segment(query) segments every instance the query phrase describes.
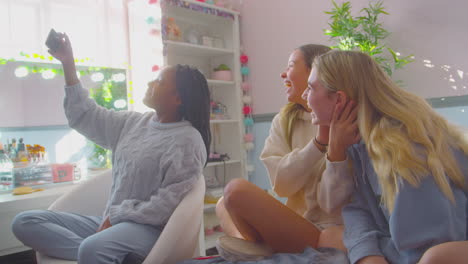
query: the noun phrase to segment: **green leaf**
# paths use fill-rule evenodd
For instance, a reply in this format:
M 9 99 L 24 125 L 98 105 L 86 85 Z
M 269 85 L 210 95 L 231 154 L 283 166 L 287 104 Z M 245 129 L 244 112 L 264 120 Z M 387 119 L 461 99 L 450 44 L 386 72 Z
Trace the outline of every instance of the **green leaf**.
M 391 34 L 380 21 L 380 15 L 390 15 L 385 10 L 383 1 L 373 2 L 369 2 L 368 6 L 361 9 L 358 15 L 354 16 L 351 13 L 351 2 L 338 3 L 332 0 L 332 9 L 323 12 L 329 16 L 328 28 L 324 30 L 324 35 L 329 36 L 332 43 L 331 48 L 343 50 L 359 50 L 373 57 L 387 74 L 391 76 L 394 69 L 399 69 L 411 62 L 414 61 L 412 55 L 404 57 L 396 56 L 395 52 L 387 47 L 384 40 Z M 384 53 L 387 49 L 393 59 L 387 59 Z

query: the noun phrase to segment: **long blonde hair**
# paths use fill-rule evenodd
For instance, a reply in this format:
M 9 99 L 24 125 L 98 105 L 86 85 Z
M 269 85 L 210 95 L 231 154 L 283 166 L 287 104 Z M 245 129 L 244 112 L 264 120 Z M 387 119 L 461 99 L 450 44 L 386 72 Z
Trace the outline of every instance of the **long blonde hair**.
M 332 51 L 317 58 L 314 63 L 318 78 L 325 87 L 332 91 L 341 90 L 358 104 L 358 123 L 361 136 L 364 141 L 378 178 L 383 193 L 382 198 L 384 204 L 392 213 L 395 197 L 402 179 L 406 180 L 412 186 L 417 187 L 426 175 L 431 174 L 440 189 L 448 199 L 454 202 L 454 197 L 448 178 L 458 187 L 465 188 L 465 181 L 461 170 L 454 156 L 453 149 L 460 149 L 466 156 L 468 152 L 468 144 L 460 130 L 434 111 L 425 100 L 399 87 L 389 77 L 371 57 L 363 53 L 354 51 Z
M 306 110 L 301 104 L 290 102 L 282 108 L 280 112 L 281 120 L 282 127 L 284 128 L 285 137 L 289 147 L 292 149 L 292 139 L 293 129 L 295 124 L 302 114 Z M 323 45 L 313 44 L 309 44 L 301 46 L 296 50 L 300 50 L 303 55 L 304 62 L 310 70 L 314 61 L 316 57 L 329 51 L 331 49 L 328 47 Z

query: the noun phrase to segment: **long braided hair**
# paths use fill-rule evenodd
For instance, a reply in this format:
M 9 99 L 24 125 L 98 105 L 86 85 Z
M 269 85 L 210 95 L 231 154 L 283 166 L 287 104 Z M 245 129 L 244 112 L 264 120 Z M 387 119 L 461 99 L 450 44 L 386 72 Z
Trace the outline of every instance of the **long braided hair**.
M 180 116 L 191 123 L 193 127 L 197 129 L 202 136 L 206 149 L 208 158 L 209 154 L 211 141 L 210 118 L 210 93 L 206 79 L 202 73 L 198 69 L 185 65 L 178 64 L 175 66 L 176 72 L 176 88 L 181 99 L 181 104 L 179 108 L 179 112 Z

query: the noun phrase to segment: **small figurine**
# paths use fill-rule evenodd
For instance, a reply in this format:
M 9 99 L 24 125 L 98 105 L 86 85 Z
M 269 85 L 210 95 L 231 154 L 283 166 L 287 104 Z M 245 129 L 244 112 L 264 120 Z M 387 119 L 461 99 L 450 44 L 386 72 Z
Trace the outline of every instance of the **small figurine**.
M 214 120 L 222 120 L 229 119 L 229 117 L 227 111 L 227 107 L 223 104 L 219 102 L 212 101 L 211 104 L 211 119 Z
M 19 141 L 17 150 L 19 151 L 17 152 L 24 151 L 25 151 L 25 144 L 23 142 L 23 138 L 20 138 Z
M 167 39 L 169 40 L 176 41 L 180 41 L 182 36 L 182 35 L 181 31 L 179 27 L 176 23 L 174 18 L 173 17 L 169 17 L 166 21 L 165 30 L 167 35 Z
M 9 156 L 12 161 L 15 162 L 17 161 L 18 156 L 16 144 L 16 140 L 14 137 L 12 140 L 11 147 L 9 149 Z

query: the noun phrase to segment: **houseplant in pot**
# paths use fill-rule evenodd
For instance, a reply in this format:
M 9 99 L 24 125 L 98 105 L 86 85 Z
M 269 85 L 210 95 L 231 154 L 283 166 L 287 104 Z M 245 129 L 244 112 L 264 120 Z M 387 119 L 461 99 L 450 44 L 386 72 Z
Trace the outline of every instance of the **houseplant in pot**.
M 212 79 L 216 80 L 227 81 L 232 81 L 232 73 L 230 68 L 225 64 L 221 64 L 216 68 L 215 68 L 213 73 L 212 74 Z
M 347 1 L 339 4 L 332 0 L 333 7 L 331 11 L 324 12 L 330 16 L 329 23 L 329 28 L 324 30 L 326 35 L 328 35 L 333 44 L 331 48 L 343 50 L 358 50 L 372 56 L 381 66 L 390 77 L 395 70 L 403 68 L 407 64 L 415 60 L 413 55 L 403 56 L 398 52 L 388 46 L 385 39 L 391 34 L 383 25 L 380 20 L 380 15 L 390 15 L 384 10 L 383 1 L 374 2 L 370 2 L 368 7 L 361 9 L 356 16 L 352 15 L 351 8 L 351 2 Z

